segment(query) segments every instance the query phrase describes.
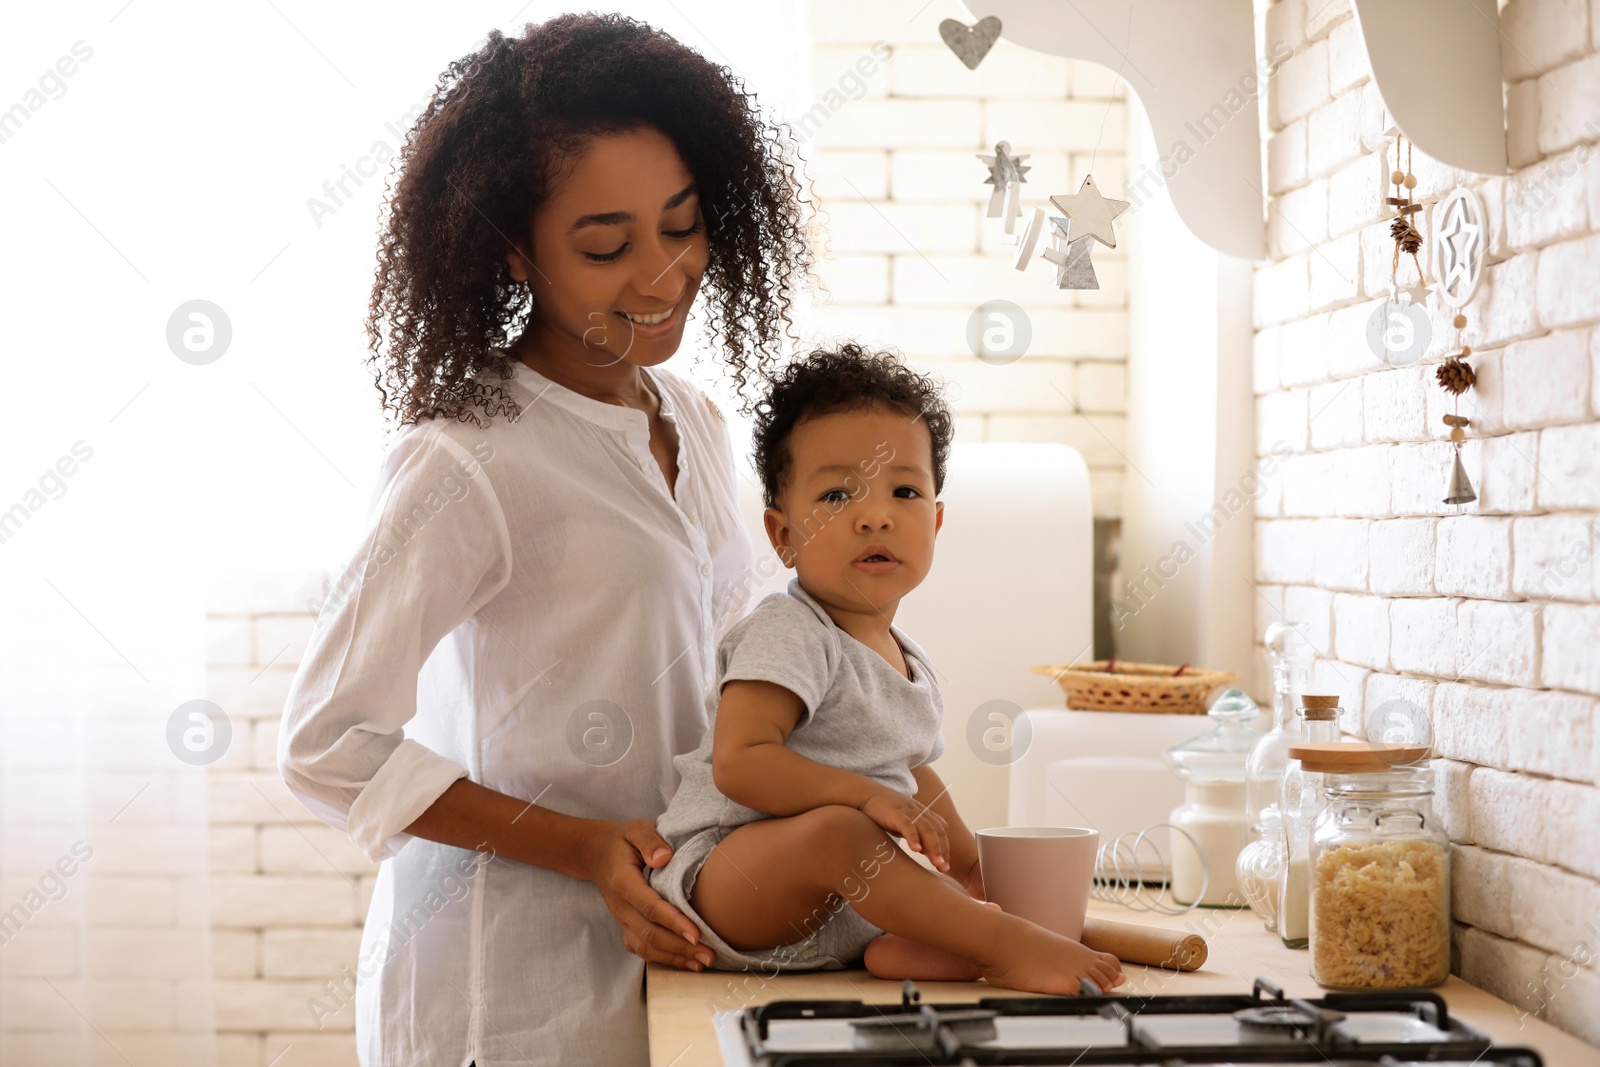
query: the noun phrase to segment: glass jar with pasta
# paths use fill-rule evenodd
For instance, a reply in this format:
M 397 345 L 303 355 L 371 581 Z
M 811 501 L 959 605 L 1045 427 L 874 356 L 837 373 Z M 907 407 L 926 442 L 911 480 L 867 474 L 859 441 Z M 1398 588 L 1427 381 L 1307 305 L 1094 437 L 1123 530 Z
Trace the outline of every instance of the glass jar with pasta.
M 1448 979 L 1450 956 L 1450 842 L 1437 823 L 1431 807 L 1432 776 L 1427 747 L 1350 742 L 1297 746 L 1291 752 L 1307 769 L 1322 772 L 1326 804 L 1312 828 L 1310 851 L 1311 891 L 1309 931 L 1312 978 L 1326 987 L 1351 990 L 1431 987 Z

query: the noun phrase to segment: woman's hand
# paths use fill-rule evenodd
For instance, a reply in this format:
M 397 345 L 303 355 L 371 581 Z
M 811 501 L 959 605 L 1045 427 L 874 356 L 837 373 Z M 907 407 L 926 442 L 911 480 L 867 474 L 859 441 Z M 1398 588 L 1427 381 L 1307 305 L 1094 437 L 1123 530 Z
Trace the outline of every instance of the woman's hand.
M 915 799 L 888 788 L 884 788 L 872 794 L 859 808 L 882 828 L 904 839 L 913 851 L 923 852 L 938 871 L 945 872 L 949 870 L 949 839 L 947 825 L 944 819 L 930 808 Z
M 609 910 L 622 928 L 626 949 L 644 960 L 698 972 L 711 964 L 714 958 L 710 949 L 699 944 L 699 931 L 692 922 L 651 888 L 644 871 L 664 866 L 671 859 L 671 850 L 649 820 L 633 820 L 625 822 L 600 822 L 583 849 L 585 876 L 597 886 Z

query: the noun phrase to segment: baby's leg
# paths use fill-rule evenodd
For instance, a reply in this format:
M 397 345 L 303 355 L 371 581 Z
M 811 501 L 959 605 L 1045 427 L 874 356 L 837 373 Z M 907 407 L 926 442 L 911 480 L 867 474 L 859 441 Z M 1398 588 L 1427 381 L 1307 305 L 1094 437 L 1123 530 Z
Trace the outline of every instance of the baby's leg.
M 909 979 L 917 981 L 975 981 L 982 977 L 981 969 L 969 961 L 938 948 L 887 933 L 876 939 L 867 947 L 863 961 L 867 970 L 875 977 L 893 980 Z
M 990 983 L 1034 992 L 1076 994 L 1079 978 L 1088 977 L 1107 990 L 1124 980 L 1116 959 L 983 904 L 904 854 L 887 833 L 862 812 L 848 806 L 828 805 L 796 816 L 759 821 L 735 829 L 708 857 L 692 890 L 690 904 L 726 942 L 743 951 L 760 951 L 796 941 L 812 933 L 841 896 L 867 921 L 901 938 L 937 949 L 971 965 Z
M 870 973 L 879 978 L 894 980 L 909 979 L 919 981 L 975 981 L 982 977 L 980 970 L 971 962 L 938 948 L 885 932 L 867 946 L 863 962 Z M 998 909 L 998 904 L 987 902 L 986 907 Z

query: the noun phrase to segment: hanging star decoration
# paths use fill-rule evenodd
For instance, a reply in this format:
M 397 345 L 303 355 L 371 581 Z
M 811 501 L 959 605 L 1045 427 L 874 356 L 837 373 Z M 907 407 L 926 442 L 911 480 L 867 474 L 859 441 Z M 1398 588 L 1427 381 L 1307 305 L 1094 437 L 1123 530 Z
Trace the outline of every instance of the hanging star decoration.
M 1070 195 L 1062 194 L 1050 197 L 1050 201 L 1071 221 L 1071 238 L 1074 242 L 1091 236 L 1111 249 L 1117 247 L 1112 221 L 1130 207 L 1128 201 L 1107 198 L 1101 195 L 1091 176 L 1085 176 L 1079 191 Z
M 1086 176 L 1077 194 L 1051 196 L 1049 202 L 1064 214 L 1050 217 L 1050 244 L 1041 257 L 1057 266 L 1056 285 L 1062 289 L 1099 289 L 1091 257 L 1093 241 L 1115 248 L 1116 242 L 1113 220 L 1128 208 L 1129 202 L 1107 198 L 1101 195 L 1091 176 Z M 1043 210 L 1036 210 L 1022 244 L 1016 264 L 1017 269 L 1023 269 L 1037 242 L 1045 221 Z
M 1418 285 L 1405 288 L 1399 291 L 1406 293 L 1411 303 L 1420 305 L 1424 304 L 1433 290 L 1424 284 L 1420 283 Z
M 1026 181 L 1025 173 L 1032 168 L 1023 164 L 1028 154 L 1013 155 L 1008 142 L 1001 141 L 996 144 L 994 154 L 977 154 L 978 158 L 989 168 L 990 173 L 984 184 L 994 185 L 986 213 L 989 218 L 1004 217 L 1003 231 L 1008 240 L 1016 240 L 1015 220 L 1023 214 L 1020 203 L 1021 184 Z
M 1440 204 L 1435 213 L 1438 262 L 1440 269 L 1439 290 L 1447 302 L 1459 308 L 1471 298 L 1481 281 L 1483 250 L 1483 212 L 1475 194 L 1469 189 L 1457 188 Z

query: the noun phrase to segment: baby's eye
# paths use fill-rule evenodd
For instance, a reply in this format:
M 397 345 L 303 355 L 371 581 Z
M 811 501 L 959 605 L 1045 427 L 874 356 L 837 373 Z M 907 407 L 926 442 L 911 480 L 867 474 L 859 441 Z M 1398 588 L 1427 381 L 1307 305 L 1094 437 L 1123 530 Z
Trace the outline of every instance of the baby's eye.
M 823 502 L 840 502 L 844 499 L 848 499 L 849 493 L 842 489 L 830 489 L 823 494 L 821 498 Z M 837 496 L 842 500 L 837 500 L 833 499 Z
M 921 495 L 919 491 L 914 487 L 908 486 L 900 486 L 895 491 L 897 494 L 903 490 L 917 496 Z

